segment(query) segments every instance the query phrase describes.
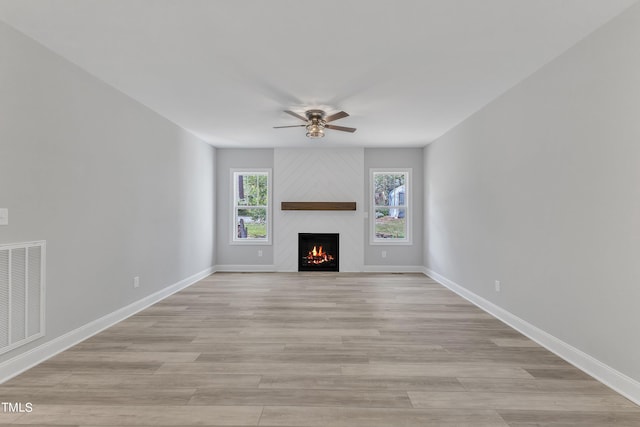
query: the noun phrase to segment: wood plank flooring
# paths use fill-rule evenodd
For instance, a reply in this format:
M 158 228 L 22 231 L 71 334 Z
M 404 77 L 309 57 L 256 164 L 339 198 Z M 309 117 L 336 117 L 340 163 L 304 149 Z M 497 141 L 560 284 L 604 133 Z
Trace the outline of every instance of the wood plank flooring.
M 217 273 L 99 334 L 0 386 L 1 402 L 32 402 L 33 412 L 20 414 L 0 412 L 0 424 L 78 426 L 299 426 L 535 426 L 640 426 L 640 408 L 425 276 L 412 274 L 277 273 L 263 274 Z

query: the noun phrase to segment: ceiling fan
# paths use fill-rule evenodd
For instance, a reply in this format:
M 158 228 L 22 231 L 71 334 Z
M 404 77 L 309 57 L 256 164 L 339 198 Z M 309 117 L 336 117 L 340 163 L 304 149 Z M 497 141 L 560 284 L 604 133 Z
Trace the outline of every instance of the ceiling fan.
M 302 125 L 280 126 L 273 127 L 277 129 L 281 128 L 302 127 L 306 127 L 307 132 L 305 136 L 312 138 L 319 138 L 324 137 L 324 130 L 329 129 L 353 133 L 357 128 L 346 127 L 329 124 L 330 122 L 350 116 L 349 114 L 343 111 L 327 116 L 324 111 L 316 109 L 306 110 L 305 117 L 288 110 L 283 111 L 307 123 Z

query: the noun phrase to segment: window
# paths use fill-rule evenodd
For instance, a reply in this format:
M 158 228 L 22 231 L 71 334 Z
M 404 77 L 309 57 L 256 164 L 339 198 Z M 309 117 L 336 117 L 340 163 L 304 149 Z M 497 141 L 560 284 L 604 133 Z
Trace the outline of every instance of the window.
M 410 169 L 371 169 L 371 176 L 371 234 L 370 243 L 375 244 L 411 244 L 410 233 L 411 213 L 409 208 L 410 198 Z
M 233 209 L 232 242 L 236 243 L 269 244 L 271 239 L 270 202 L 271 193 L 270 188 L 270 177 L 271 171 L 266 169 L 252 170 L 232 170 L 233 202 Z

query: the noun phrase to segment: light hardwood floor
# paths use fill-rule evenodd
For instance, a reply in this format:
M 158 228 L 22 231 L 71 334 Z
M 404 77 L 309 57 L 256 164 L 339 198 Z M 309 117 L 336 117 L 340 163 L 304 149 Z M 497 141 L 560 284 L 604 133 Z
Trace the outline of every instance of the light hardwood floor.
M 0 401 L 33 403 L 32 413 L 19 414 L 0 413 L 0 423 L 11 424 L 86 426 L 128 425 L 291 426 L 529 426 L 538 425 L 561 426 L 640 426 L 640 408 L 425 276 L 418 274 L 354 274 L 332 273 L 247 274 L 217 273 L 61 354 L 0 386 Z

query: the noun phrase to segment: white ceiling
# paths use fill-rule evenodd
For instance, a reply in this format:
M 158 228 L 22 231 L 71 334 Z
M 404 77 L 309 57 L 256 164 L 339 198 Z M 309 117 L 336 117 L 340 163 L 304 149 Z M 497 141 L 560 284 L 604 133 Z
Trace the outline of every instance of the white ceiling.
M 24 33 L 182 127 L 218 147 L 306 147 L 310 145 L 372 147 L 381 146 L 425 146 L 638 0 L 325 0 L 321 2 L 297 0 L 0 0 L 0 19 Z M 304 128 L 272 129 L 276 126 L 302 123 L 281 111 L 289 109 L 302 113 L 306 109 L 319 107 L 331 112 L 346 110 L 351 116 L 334 124 L 359 128 L 354 135 L 330 130 L 322 141 L 306 139 Z

